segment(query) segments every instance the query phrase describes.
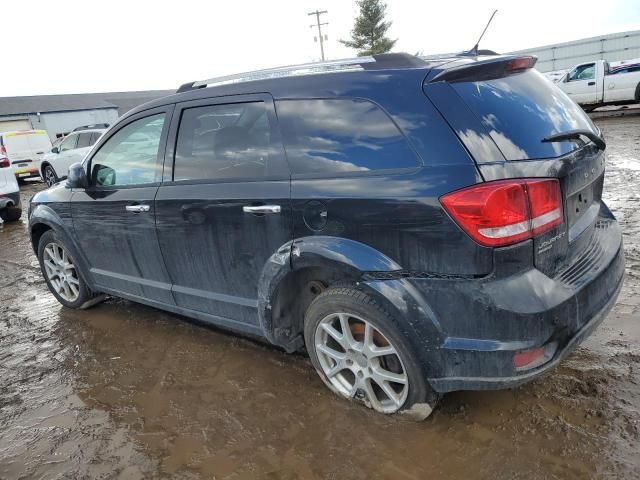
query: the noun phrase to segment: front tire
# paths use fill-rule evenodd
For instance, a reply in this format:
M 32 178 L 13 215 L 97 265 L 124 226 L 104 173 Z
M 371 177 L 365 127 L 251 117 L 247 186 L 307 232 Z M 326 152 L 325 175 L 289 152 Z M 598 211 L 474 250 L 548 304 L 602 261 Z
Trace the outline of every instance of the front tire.
M 56 184 L 59 180 L 57 175 L 55 171 L 51 165 L 46 165 L 44 169 L 43 170 L 44 180 L 46 184 L 50 187 Z
M 57 236 L 53 230 L 47 230 L 40 239 L 38 247 L 38 258 L 44 278 L 50 291 L 63 306 L 76 309 L 80 308 L 94 297 L 76 267 L 74 260 L 63 241 Z
M 437 404 L 438 396 L 426 382 L 426 376 L 409 344 L 400 332 L 393 317 L 370 296 L 354 288 L 332 287 L 316 297 L 307 310 L 305 317 L 305 337 L 306 347 L 313 365 L 324 382 L 333 392 L 345 398 L 360 400 L 367 406 L 379 412 L 387 414 L 408 411 L 420 419 L 426 418 Z

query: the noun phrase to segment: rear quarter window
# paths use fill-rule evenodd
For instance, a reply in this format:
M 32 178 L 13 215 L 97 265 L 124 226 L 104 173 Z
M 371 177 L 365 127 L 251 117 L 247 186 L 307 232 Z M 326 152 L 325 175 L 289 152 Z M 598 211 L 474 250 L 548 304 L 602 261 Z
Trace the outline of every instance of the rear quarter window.
M 310 174 L 331 174 L 367 172 L 378 170 L 414 168 L 420 165 L 417 157 L 396 125 L 380 107 L 370 101 L 357 99 L 306 99 L 302 100 L 281 100 L 276 102 L 276 108 L 289 164 L 293 174 L 303 175 Z

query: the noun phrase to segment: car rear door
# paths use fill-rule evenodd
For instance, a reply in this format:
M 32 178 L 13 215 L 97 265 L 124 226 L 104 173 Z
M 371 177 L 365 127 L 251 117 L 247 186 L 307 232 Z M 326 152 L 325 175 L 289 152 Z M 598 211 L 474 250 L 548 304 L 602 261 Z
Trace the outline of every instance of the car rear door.
M 100 290 L 154 304 L 173 304 L 170 280 L 162 259 L 156 234 L 154 201 L 161 179 L 166 141 L 173 105 L 144 111 L 130 117 L 112 130 L 101 140 L 87 162 L 90 184 L 88 188 L 74 190 L 71 201 L 71 210 L 75 235 L 89 263 L 91 273 Z
M 177 306 L 215 316 L 218 323 L 234 328 L 257 330 L 258 281 L 269 258 L 291 239 L 292 233 L 290 217 L 290 177 L 278 131 L 272 98 L 267 95 L 243 95 L 231 97 L 200 100 L 177 104 L 172 123 L 163 182 L 159 189 L 155 204 L 158 237 L 165 264 L 173 284 L 172 290 Z
M 69 167 L 73 164 L 82 161 L 89 152 L 94 142 L 92 143 L 92 132 L 82 132 L 77 135 L 77 142 L 75 148 L 64 153 L 69 153 L 62 158 L 61 157 L 59 164 L 61 171 L 57 172 L 60 177 L 67 175 Z
M 31 131 L 25 132 L 11 132 L 3 135 L 3 143 L 8 157 L 12 164 L 15 174 L 18 178 L 23 177 L 27 177 L 38 171 L 38 160 L 43 152 L 41 150 L 39 155 L 32 147 L 29 141 L 29 137 L 35 133 Z M 47 134 L 43 131 L 38 131 L 45 135 Z
M 534 238 L 534 265 L 551 278 L 572 262 L 590 240 L 602 208 L 601 200 L 604 177 L 605 160 L 602 145 L 591 143 L 587 137 L 578 135 L 554 141 L 554 136 L 568 132 L 581 131 L 593 136 L 599 136 L 598 129 L 580 107 L 533 69 L 489 78 L 479 69 L 477 73 L 470 71 L 468 78 L 459 78 L 453 81 L 430 82 L 425 85 L 425 91 L 450 123 L 473 156 L 485 180 L 535 177 L 557 178 L 560 183 L 564 208 L 563 223 L 545 233 Z

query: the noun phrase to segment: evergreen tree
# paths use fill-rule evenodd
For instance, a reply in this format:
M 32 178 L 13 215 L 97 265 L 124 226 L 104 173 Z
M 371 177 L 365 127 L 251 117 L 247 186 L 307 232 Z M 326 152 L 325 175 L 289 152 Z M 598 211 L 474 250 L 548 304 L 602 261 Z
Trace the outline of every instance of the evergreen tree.
M 339 40 L 345 45 L 358 51 L 358 56 L 365 56 L 374 54 L 385 53 L 391 50 L 395 44 L 397 40 L 392 40 L 385 36 L 385 35 L 392 23 L 384 21 L 387 5 L 380 0 L 357 0 L 357 4 L 360 10 L 359 16 L 356 18 L 350 40 Z

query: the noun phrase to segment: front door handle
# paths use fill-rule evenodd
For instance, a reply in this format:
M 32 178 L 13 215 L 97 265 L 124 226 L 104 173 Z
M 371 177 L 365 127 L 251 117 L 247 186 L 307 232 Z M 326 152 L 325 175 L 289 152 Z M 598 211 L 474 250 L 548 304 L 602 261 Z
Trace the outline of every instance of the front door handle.
M 248 213 L 260 214 L 273 213 L 280 213 L 281 209 L 280 205 L 258 205 L 256 206 L 243 206 L 243 212 Z
M 140 205 L 129 205 L 125 207 L 127 212 L 140 213 L 144 212 L 148 212 L 150 211 L 150 207 L 151 206 L 142 204 Z
M 590 81 L 592 82 L 588 82 L 588 86 L 593 86 L 597 83 L 594 81 Z

